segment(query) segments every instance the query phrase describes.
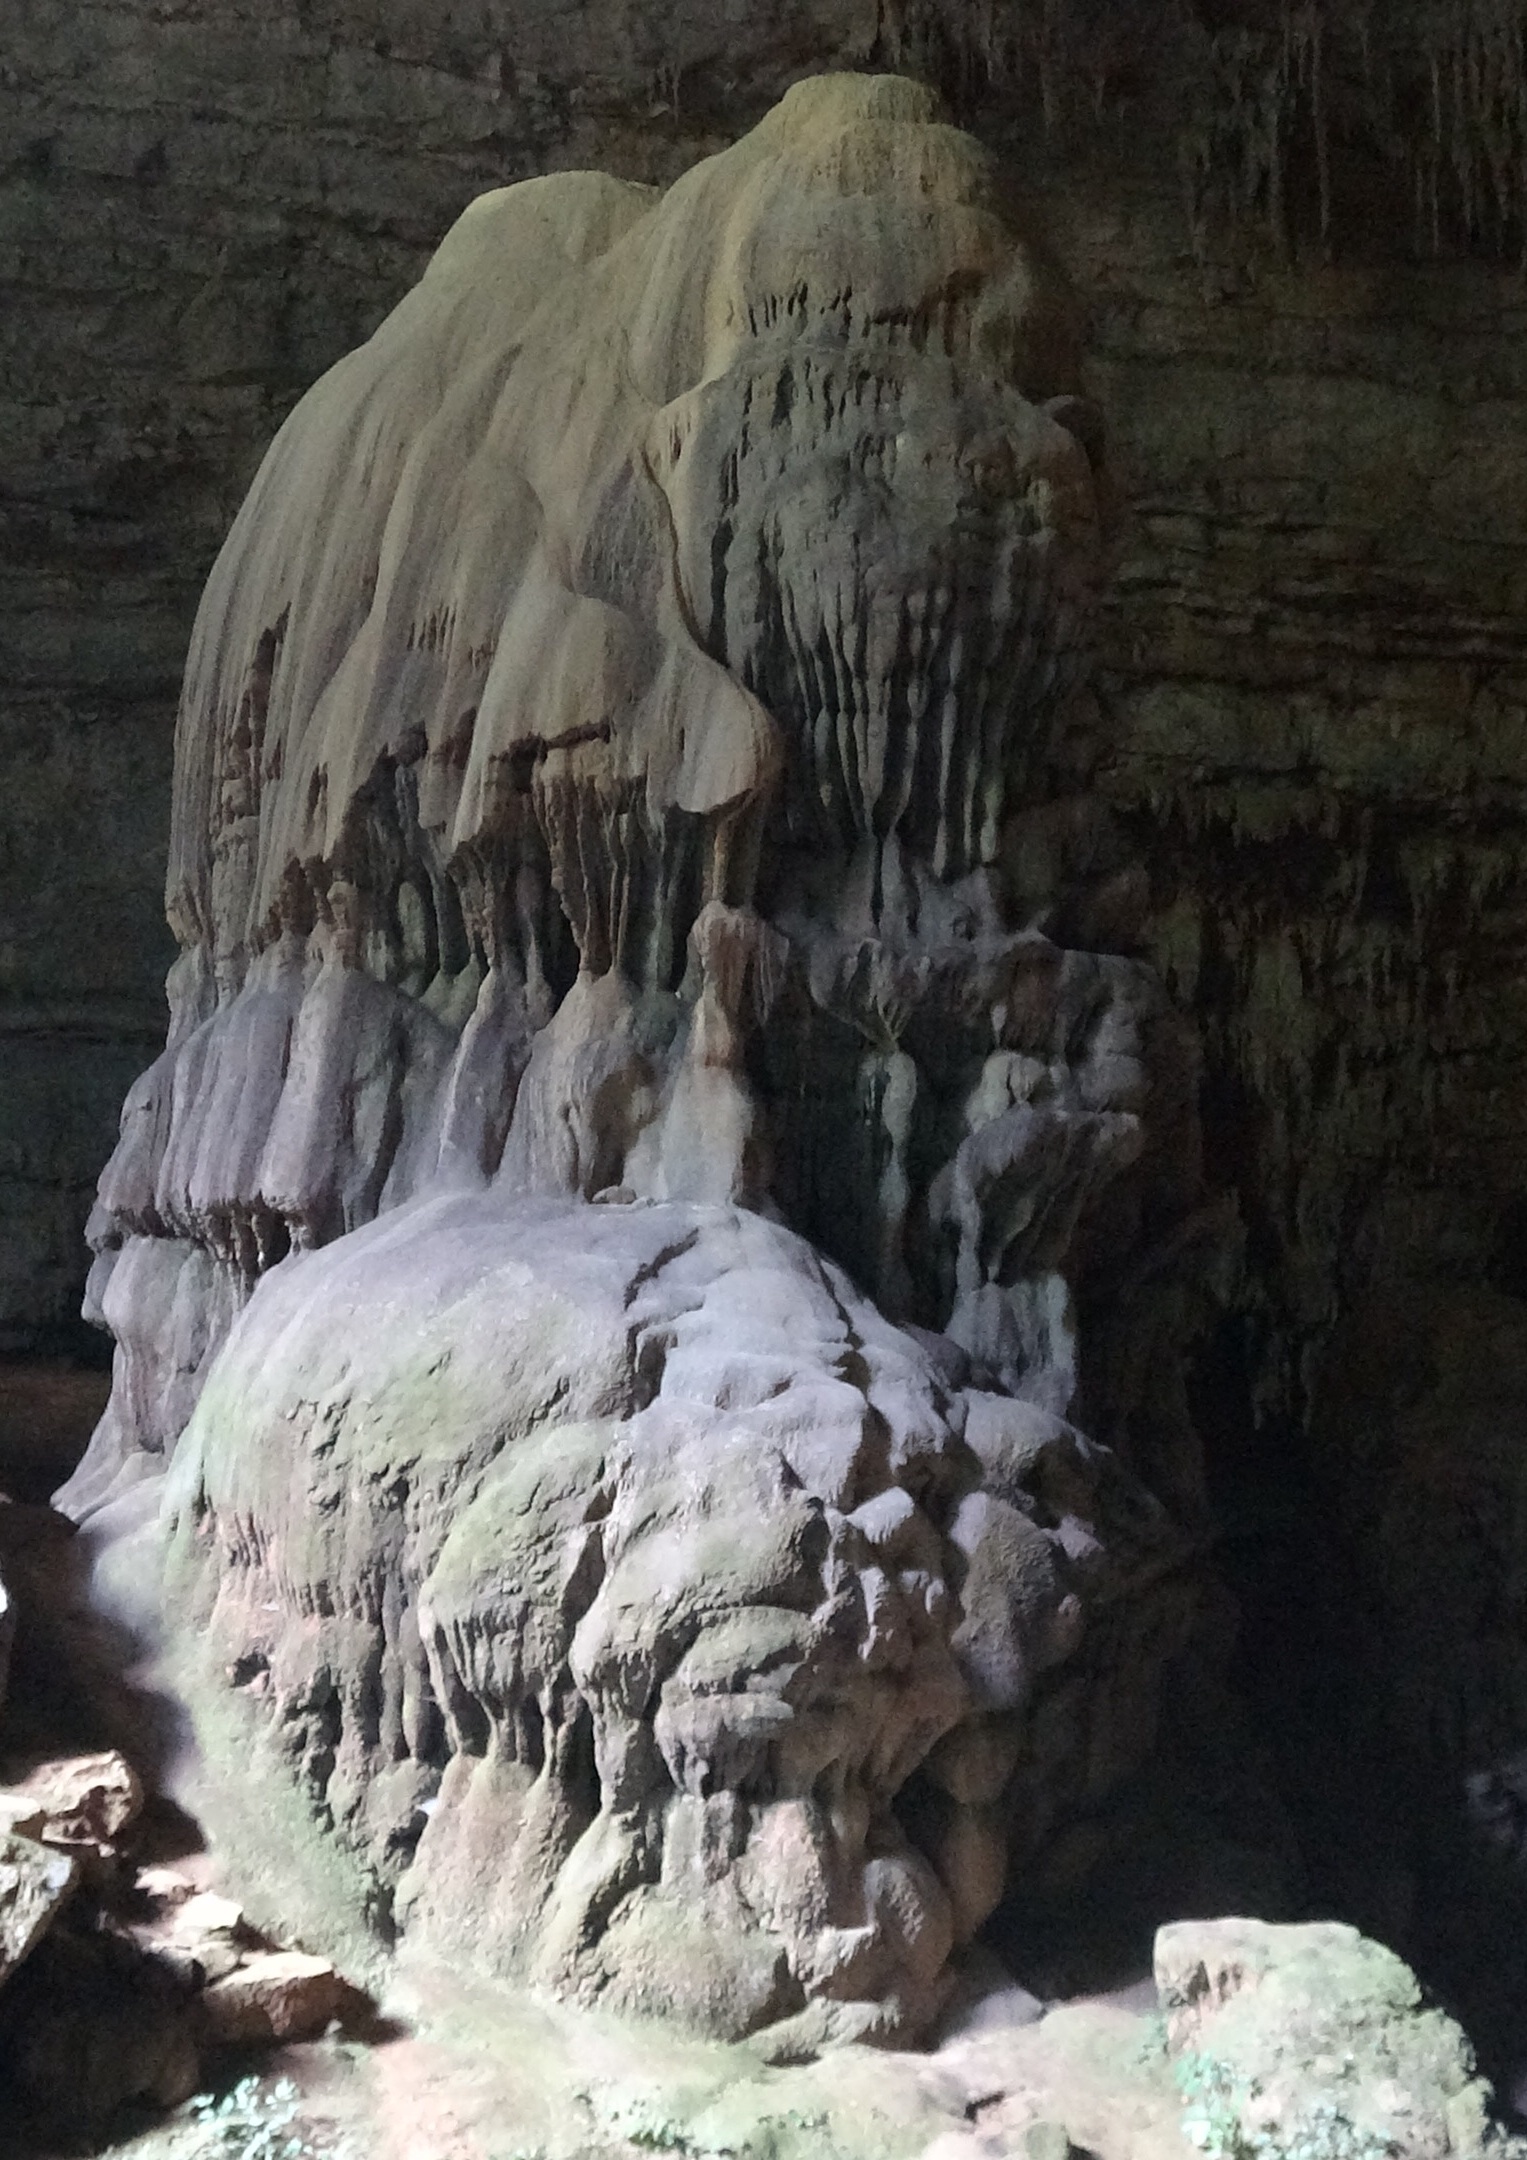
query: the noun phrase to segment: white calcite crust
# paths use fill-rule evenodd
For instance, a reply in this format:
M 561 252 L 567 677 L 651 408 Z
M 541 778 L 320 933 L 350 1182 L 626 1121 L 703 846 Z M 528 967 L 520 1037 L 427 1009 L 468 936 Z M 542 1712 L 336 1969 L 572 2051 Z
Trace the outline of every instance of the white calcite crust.
M 799 84 L 749 136 L 659 194 L 592 174 L 561 174 L 482 197 L 449 233 L 417 289 L 301 402 L 272 446 L 208 584 L 188 662 L 177 749 L 168 913 L 180 939 L 168 1048 L 131 1094 L 97 1206 L 91 1303 L 119 1344 L 112 1405 L 65 1497 L 125 1581 L 128 1527 L 172 1534 L 168 1635 L 198 1652 L 185 1683 L 212 1764 L 215 1694 L 238 1695 L 324 1837 L 361 1865 L 369 1913 L 572 1991 L 799 2043 L 920 2030 L 939 2006 L 948 1960 L 1068 1811 L 1095 1805 L 1140 1760 L 1189 1603 L 1169 1515 L 1202 1497 L 1180 1381 L 1181 1265 L 1203 1233 L 1191 1042 L 1141 961 L 1054 944 L 1013 860 L 1059 724 L 1084 685 L 1107 518 L 1100 426 L 1079 388 L 1075 308 L 1014 222 L 995 166 L 909 82 L 843 76 Z

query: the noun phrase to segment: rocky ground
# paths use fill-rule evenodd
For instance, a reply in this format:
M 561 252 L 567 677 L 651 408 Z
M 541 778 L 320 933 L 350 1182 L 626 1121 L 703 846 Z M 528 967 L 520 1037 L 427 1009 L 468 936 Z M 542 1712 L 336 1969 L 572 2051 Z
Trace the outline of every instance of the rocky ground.
M 178 2109 L 218 2075 L 218 2063 L 231 2052 L 321 2034 L 336 2018 L 360 2016 L 364 2006 L 327 1961 L 277 1946 L 248 1926 L 237 1902 L 201 1886 L 211 1869 L 206 1854 L 191 1852 L 171 1866 L 154 1855 L 189 1842 L 171 1810 L 146 1804 L 142 1784 L 124 1756 L 113 1750 L 70 1756 L 23 1745 L 7 1752 L 0 1796 L 0 2062 L 0 2120 L 13 2129 L 18 2154 L 58 2141 L 64 2149 L 94 2150 L 138 2110 Z
M 993 1966 L 976 1963 L 936 2045 L 919 2055 L 849 2048 L 796 2065 L 769 2063 L 752 2050 L 689 2039 L 673 2028 L 570 2011 L 515 1991 L 475 1988 L 437 1965 L 412 1963 L 396 1973 L 379 2016 L 354 2002 L 319 2033 L 251 2050 L 248 2025 L 205 2055 L 196 2094 L 171 2107 L 125 2106 L 115 2115 L 110 2150 L 146 2160 L 586 2160 L 632 2160 L 655 2151 L 702 2160 L 1130 2160 L 1184 2160 L 1193 2150 L 1217 2160 L 1356 2160 L 1514 2152 L 1488 2122 L 1487 2097 L 1458 2028 L 1421 2004 L 1411 1975 L 1386 1952 L 1335 1925 L 1286 1930 L 1228 1921 L 1163 1930 L 1154 1980 L 1117 1994 L 1044 2007 Z M 33 2129 L 1 2149 L 13 2160 L 48 2160 L 91 2148 L 77 2138 L 50 2142 Z M 202 1994 L 204 2005 L 233 1984 L 224 1979 Z M 201 1893 L 208 1917 L 223 1901 Z

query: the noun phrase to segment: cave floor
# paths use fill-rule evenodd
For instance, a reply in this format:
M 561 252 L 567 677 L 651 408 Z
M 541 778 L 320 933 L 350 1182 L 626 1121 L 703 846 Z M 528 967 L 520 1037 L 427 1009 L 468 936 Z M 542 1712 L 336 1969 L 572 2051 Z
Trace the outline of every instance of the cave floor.
M 470 1982 L 434 1963 L 401 1964 L 383 2000 L 375 2033 L 364 2040 L 337 2035 L 226 2066 L 219 2089 L 236 2093 L 228 2114 L 211 2124 L 184 2110 L 111 2148 L 125 2160 L 211 2160 L 214 2155 L 270 2151 L 297 2160 L 630 2160 L 660 2152 L 697 2160 L 996 2160 L 1009 2154 L 1063 2160 L 1068 2146 L 1103 2160 L 1183 2160 L 1188 2151 L 1149 1986 L 1040 2011 L 995 1969 L 969 1987 L 941 2042 L 923 2053 L 848 2048 L 800 2065 L 771 2066 L 756 2049 L 703 2042 L 658 2021 L 633 2023 Z M 296 2111 L 266 2146 L 255 2139 L 272 2114 Z

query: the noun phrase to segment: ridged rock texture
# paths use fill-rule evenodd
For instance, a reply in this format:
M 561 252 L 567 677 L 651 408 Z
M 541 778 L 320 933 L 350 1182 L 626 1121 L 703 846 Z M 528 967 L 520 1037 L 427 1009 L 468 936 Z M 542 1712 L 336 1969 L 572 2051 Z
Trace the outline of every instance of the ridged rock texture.
M 1527 318 L 1519 275 L 1524 116 L 1516 13 L 1506 0 L 1335 5 L 1335 0 L 751 0 L 734 7 L 482 0 L 11 0 L 0 20 L 0 710 L 8 779 L 0 820 L 0 1351 L 66 1335 L 85 1272 L 79 1237 L 124 1090 L 162 1039 L 162 891 L 176 688 L 200 588 L 261 455 L 295 398 L 396 303 L 465 202 L 488 187 L 571 166 L 664 185 L 753 122 L 799 74 L 834 66 L 894 68 L 941 84 L 962 124 L 998 150 L 1032 229 L 1046 231 L 1090 309 L 1090 388 L 1109 413 L 1112 467 L 1129 510 L 1101 617 L 1100 704 L 1089 753 L 1061 764 L 1017 861 L 1036 895 L 1086 865 L 1086 903 L 1049 916 L 1058 943 L 1150 952 L 1201 1030 L 1208 1156 L 1241 1205 L 1244 1267 L 1192 1387 L 1243 1609 L 1252 1680 L 1323 1893 L 1434 1976 L 1440 1929 L 1493 1992 L 1518 1945 L 1526 1846 L 1518 1436 L 1527 1417 L 1524 903 L 1527 676 Z M 1485 1823 L 1486 1895 L 1471 1903 L 1458 1874 L 1470 1814 Z M 193 1371 L 202 1325 L 194 1298 L 165 1309 Z
M 179 938 L 169 1048 L 132 1093 L 99 1196 L 92 1295 L 119 1340 L 114 1400 L 65 1501 L 106 1535 L 164 1497 L 171 1635 L 200 1647 L 190 1701 L 233 1687 L 385 1917 L 585 1996 L 678 2007 L 710 2030 L 850 2038 L 921 2030 L 938 2007 L 948 1960 L 1067 1814 L 1098 1802 L 1148 1751 L 1162 1674 L 1191 1616 L 1183 1531 L 1204 1500 L 1178 1369 L 1184 1305 L 1220 1219 L 1200 1188 L 1192 1041 L 1143 962 L 1060 946 L 1025 915 L 1008 857 L 1057 730 L 1084 691 L 1107 507 L 1099 414 L 1080 394 L 1073 305 L 1006 211 L 994 162 L 912 82 L 846 75 L 802 83 L 748 136 L 661 194 L 584 173 L 533 181 L 472 204 L 402 306 L 303 400 L 274 443 L 212 575 L 191 647 L 177 749 L 169 908 Z

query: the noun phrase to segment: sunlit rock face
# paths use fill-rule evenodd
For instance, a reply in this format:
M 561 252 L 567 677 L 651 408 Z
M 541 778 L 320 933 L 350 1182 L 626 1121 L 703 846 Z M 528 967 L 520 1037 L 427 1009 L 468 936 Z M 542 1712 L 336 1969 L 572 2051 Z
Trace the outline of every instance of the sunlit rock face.
M 276 439 L 212 576 L 193 639 L 178 740 L 169 912 L 179 938 L 169 1048 L 132 1094 L 100 1193 L 93 1298 L 119 1342 L 114 1401 L 66 1501 L 107 1528 L 163 1465 L 175 1629 L 208 1649 L 198 1687 L 244 1698 L 255 1734 L 373 1883 L 375 1912 L 576 1994 L 677 2009 L 716 2032 L 786 2025 L 801 2039 L 916 2031 L 937 2009 L 947 1960 L 1064 1819 L 1100 1799 L 1148 1747 L 1158 1678 L 1183 1629 L 1180 1517 L 1200 1498 L 1178 1371 L 1184 1255 L 1203 1239 L 1191 1048 L 1143 964 L 1051 943 L 1032 904 L 1031 824 L 1054 732 L 1083 690 L 1105 515 L 1100 443 L 1064 287 L 1013 226 L 988 158 L 909 83 L 847 76 L 802 84 L 747 138 L 661 195 L 586 173 L 541 179 L 476 202 L 377 336 L 317 384 Z

